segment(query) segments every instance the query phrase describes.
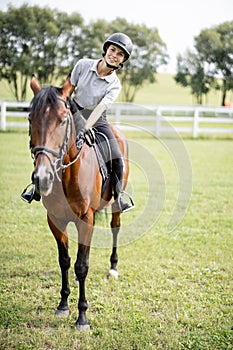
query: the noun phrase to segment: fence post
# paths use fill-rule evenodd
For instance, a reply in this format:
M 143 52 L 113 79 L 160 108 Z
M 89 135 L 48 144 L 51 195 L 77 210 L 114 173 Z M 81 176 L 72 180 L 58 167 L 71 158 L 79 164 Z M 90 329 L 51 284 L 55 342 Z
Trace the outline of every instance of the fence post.
M 199 122 L 198 118 L 199 120 L 199 108 L 195 108 L 194 113 L 193 128 L 193 138 L 197 138 L 198 136 Z
M 119 105 L 116 105 L 115 120 L 116 124 L 120 124 L 120 121 L 121 117 L 120 119 L 121 115 L 121 109 Z
M 161 122 L 161 112 L 160 108 L 157 108 L 156 111 L 155 126 L 155 136 L 158 137 L 160 136 Z
M 1 130 L 5 131 L 6 129 L 6 102 L 1 102 Z

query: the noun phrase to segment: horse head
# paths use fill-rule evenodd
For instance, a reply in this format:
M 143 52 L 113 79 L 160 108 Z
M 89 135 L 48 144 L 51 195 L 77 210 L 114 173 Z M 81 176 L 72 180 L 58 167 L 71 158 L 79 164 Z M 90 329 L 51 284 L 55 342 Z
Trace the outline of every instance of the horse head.
M 69 107 L 67 100 L 72 92 L 72 86 L 68 77 L 62 88 L 58 88 L 52 86 L 41 88 L 34 75 L 32 77 L 30 85 L 34 95 L 31 105 L 29 119 L 30 125 L 31 147 L 31 151 L 34 157 L 34 170 L 32 176 L 32 180 L 35 185 L 37 193 L 46 196 L 50 194 L 52 190 L 54 179 L 56 176 L 59 180 L 59 170 L 61 170 L 64 158 L 70 146 L 69 141 L 72 128 L 72 121 Z

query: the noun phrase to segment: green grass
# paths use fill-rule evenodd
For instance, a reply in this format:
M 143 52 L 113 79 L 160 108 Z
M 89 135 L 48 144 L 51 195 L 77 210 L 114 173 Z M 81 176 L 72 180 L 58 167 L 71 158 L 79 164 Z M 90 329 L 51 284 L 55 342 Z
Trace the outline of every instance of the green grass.
M 190 105 L 197 104 L 195 100 L 191 94 L 190 88 L 185 88 L 177 84 L 174 79 L 174 75 L 166 73 L 158 73 L 156 76 L 156 82 L 152 84 L 145 84 L 138 92 L 135 98 L 134 103 L 139 104 L 174 105 Z M 221 92 L 212 90 L 206 97 L 207 98 L 203 98 L 203 104 L 206 105 L 221 106 Z M 233 95 L 228 92 L 227 97 L 228 100 L 233 101 Z
M 145 134 L 127 133 L 128 139 L 135 144 L 135 150 L 139 146 L 138 159 L 131 148 L 131 159 L 135 160 L 131 165 L 130 184 L 137 207 L 134 211 L 123 215 L 121 235 L 128 235 L 129 244 L 125 244 L 124 238 L 119 249 L 119 280 L 107 280 L 110 249 L 91 248 L 90 268 L 87 280 L 87 297 L 89 304 L 87 316 L 91 326 L 90 332 L 82 333 L 75 330 L 74 325 L 77 315 L 77 289 L 72 282 L 74 278 L 73 265 L 75 260 L 77 243 L 71 234 L 70 251 L 72 259 L 70 276 L 71 284 L 70 306 L 71 314 L 68 319 L 58 319 L 53 315 L 59 301 L 60 283 L 60 275 L 57 259 L 56 243 L 47 225 L 45 211 L 40 203 L 26 204 L 19 199 L 20 192 L 30 180 L 32 164 L 28 149 L 28 138 L 26 132 L 17 132 L 0 133 L 0 192 L 1 238 L 0 349 L 12 349 L 65 350 L 69 349 L 88 350 L 146 350 L 150 349 L 193 350 L 220 350 L 233 348 L 233 320 L 232 309 L 233 305 L 232 260 L 233 239 L 232 235 L 233 221 L 232 211 L 233 205 L 232 193 L 233 181 L 233 142 L 229 139 L 204 139 L 200 140 L 184 139 L 184 146 L 190 157 L 193 173 L 192 184 L 193 188 L 187 212 L 179 226 L 170 234 L 165 232 L 175 203 L 179 184 L 176 165 L 164 144 Z M 165 198 L 160 214 L 148 232 L 147 227 L 151 222 L 151 217 L 142 215 L 149 193 L 146 178 L 151 179 L 150 170 L 156 170 L 152 187 L 158 190 L 151 195 L 157 197 L 161 185 L 165 185 Z M 97 221 L 98 225 L 105 225 L 100 216 Z M 158 174 L 163 173 L 164 182 Z M 127 223 L 131 232 L 127 232 Z M 106 236 L 107 241 L 111 235 Z
M 189 88 L 184 88 L 174 82 L 174 75 L 165 73 L 158 73 L 156 76 L 156 82 L 152 84 L 145 84 L 138 92 L 135 98 L 134 103 L 139 104 L 143 104 L 176 105 L 192 105 L 196 103 L 191 94 Z M 203 104 L 217 106 L 221 105 L 221 91 L 212 91 L 208 94 L 207 98 L 203 100 Z M 15 100 L 7 84 L 4 80 L 0 80 L 0 100 L 14 101 Z M 32 94 L 29 88 L 28 90 L 27 100 L 30 101 L 32 98 Z M 230 92 L 227 95 L 227 100 L 233 101 L 233 96 Z

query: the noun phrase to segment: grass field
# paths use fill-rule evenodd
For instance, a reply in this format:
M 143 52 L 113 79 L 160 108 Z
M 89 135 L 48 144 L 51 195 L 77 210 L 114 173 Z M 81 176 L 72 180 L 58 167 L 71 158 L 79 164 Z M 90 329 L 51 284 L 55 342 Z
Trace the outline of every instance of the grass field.
M 192 105 L 196 103 L 191 94 L 189 88 L 184 88 L 176 84 L 174 80 L 174 75 L 166 73 L 158 73 L 156 76 L 156 82 L 152 84 L 145 84 L 138 92 L 135 98 L 134 103 L 139 104 L 145 104 L 176 105 Z M 211 91 L 208 95 L 203 101 L 203 104 L 217 106 L 221 106 L 221 92 Z M 0 100 L 13 101 L 15 100 L 6 82 L 2 80 L 0 83 Z M 227 99 L 233 103 L 233 93 L 227 93 Z M 32 94 L 29 89 L 27 99 L 29 102 L 32 98 Z
M 157 78 L 157 82 L 149 85 L 145 85 L 142 89 L 139 90 L 138 94 L 135 99 L 135 103 L 149 104 L 172 105 L 190 105 L 197 104 L 195 100 L 191 94 L 191 89 L 182 87 L 176 83 L 174 79 L 174 75 L 169 74 L 165 73 L 158 73 Z M 221 92 L 211 91 L 206 98 L 203 98 L 203 104 L 206 105 L 221 106 Z M 227 99 L 233 100 L 233 95 L 228 92 Z
M 192 171 L 192 194 L 183 219 L 172 233 L 165 233 L 175 203 L 180 184 L 177 175 L 177 165 L 163 142 L 153 139 L 150 135 L 128 133 L 126 137 L 143 151 L 138 153 L 138 159 L 133 154 L 129 186 L 137 205 L 134 211 L 123 215 L 121 236 L 126 235 L 119 248 L 119 280 L 107 280 L 110 250 L 93 246 L 91 252 L 89 273 L 87 279 L 87 296 L 89 304 L 87 316 L 92 328 L 89 333 L 80 333 L 73 328 L 77 315 L 77 288 L 72 282 L 74 278 L 73 265 L 75 260 L 77 244 L 71 231 L 70 251 L 72 259 L 70 276 L 71 282 L 70 306 L 71 316 L 67 319 L 58 319 L 53 315 L 59 302 L 60 280 L 56 245 L 46 223 L 46 214 L 41 203 L 26 204 L 19 199 L 20 192 L 30 180 L 32 164 L 28 149 L 28 137 L 25 131 L 0 133 L 1 249 L 1 278 L 0 349 L 71 350 L 131 350 L 166 349 L 216 350 L 233 349 L 233 286 L 232 279 L 233 263 L 232 259 L 233 241 L 233 201 L 232 197 L 233 179 L 233 141 L 228 139 L 177 140 L 189 154 Z M 153 207 L 149 215 L 143 212 L 148 196 L 160 200 L 159 213 L 153 214 Z M 106 226 L 105 220 L 100 214 L 96 224 Z M 149 172 L 155 170 L 154 179 Z M 106 240 L 111 238 L 110 232 Z

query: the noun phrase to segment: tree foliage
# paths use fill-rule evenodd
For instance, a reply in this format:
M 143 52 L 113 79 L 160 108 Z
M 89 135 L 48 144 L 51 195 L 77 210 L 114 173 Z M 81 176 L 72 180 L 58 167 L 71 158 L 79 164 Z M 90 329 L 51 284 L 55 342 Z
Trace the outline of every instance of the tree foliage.
M 187 50 L 184 56 L 178 55 L 177 58 L 177 73 L 174 79 L 179 84 L 185 87 L 190 87 L 192 95 L 194 96 L 198 104 L 203 104 L 203 95 L 207 95 L 211 88 L 215 83 L 214 78 L 205 74 L 204 63 L 199 59 L 198 55 L 189 50 Z
M 202 95 L 208 93 L 211 88 L 222 89 L 222 99 L 221 104 L 224 105 L 227 92 L 233 89 L 233 21 L 231 22 L 225 22 L 217 26 L 207 29 L 202 30 L 200 34 L 195 39 L 195 51 L 187 50 L 183 56 L 178 55 L 177 60 L 177 73 L 175 77 L 176 82 L 186 87 L 189 86 L 198 103 L 202 103 Z
M 1 28 L 0 49 L 0 79 L 6 79 L 10 86 L 17 100 L 24 100 L 26 95 L 28 79 L 33 72 L 37 75 L 41 83 L 52 83 L 66 77 L 78 59 L 84 57 L 97 58 L 101 57 L 103 41 L 112 33 L 119 31 L 127 33 L 132 39 L 134 46 L 134 51 L 131 59 L 126 64 L 120 75 L 122 83 L 122 99 L 126 101 L 133 101 L 137 91 L 146 82 L 154 82 L 157 69 L 161 64 L 166 64 L 167 54 L 165 45 L 160 37 L 156 28 L 150 29 L 143 25 L 129 24 L 125 19 L 119 18 L 110 23 L 103 20 L 98 20 L 85 25 L 82 18 L 78 13 L 68 14 L 36 6 L 23 5 L 19 8 L 9 7 L 7 12 L 0 12 L 0 24 Z
M 200 59 L 207 63 L 207 75 L 214 77 L 220 77 L 222 81 L 222 106 L 225 100 L 227 91 L 233 89 L 233 21 L 230 22 L 225 22 L 219 25 L 212 28 L 203 30 L 200 35 L 195 38 L 195 48 L 199 53 Z
M 111 34 L 118 31 L 127 33 L 132 39 L 134 46 L 133 52 L 130 58 L 125 64 L 119 75 L 122 85 L 121 100 L 133 102 L 136 94 L 145 83 L 152 83 L 156 81 L 156 73 L 159 67 L 167 64 L 168 55 L 166 45 L 162 40 L 157 28 L 147 28 L 145 24 L 130 24 L 125 18 L 116 18 L 113 22 L 108 22 L 102 19 L 85 24 L 82 16 L 78 13 L 70 14 L 36 6 L 30 6 L 25 4 L 16 9 L 10 5 L 7 12 L 0 11 L 0 79 L 5 79 L 8 83 L 12 92 L 17 100 L 25 100 L 28 86 L 28 80 L 32 73 L 36 74 L 42 84 L 60 84 L 70 72 L 77 60 L 84 57 L 97 58 L 101 57 L 103 41 Z M 211 88 L 222 89 L 222 105 L 226 97 L 227 92 L 233 89 L 233 22 L 226 22 L 217 26 L 204 30 L 196 37 L 193 51 L 187 50 L 184 55 L 177 55 L 177 73 L 175 77 L 176 82 L 185 87 L 190 87 L 193 95 L 198 103 L 202 103 L 204 94 L 206 96 Z
M 28 79 L 32 73 L 36 73 L 41 83 L 51 83 L 56 78 L 57 68 L 63 66 L 69 51 L 69 46 L 65 44 L 70 35 L 74 22 L 82 24 L 82 19 L 79 15 L 71 18 L 66 14 L 48 9 L 43 9 L 37 6 L 29 7 L 28 5 L 24 5 L 19 8 L 10 7 L 6 13 L 0 11 L 0 26 L 1 30 L 0 41 L 0 79 L 6 79 L 16 99 L 21 100 L 25 100 L 28 83 Z

